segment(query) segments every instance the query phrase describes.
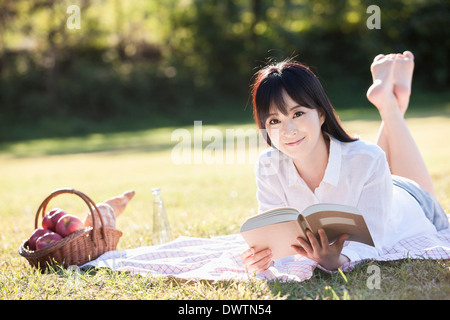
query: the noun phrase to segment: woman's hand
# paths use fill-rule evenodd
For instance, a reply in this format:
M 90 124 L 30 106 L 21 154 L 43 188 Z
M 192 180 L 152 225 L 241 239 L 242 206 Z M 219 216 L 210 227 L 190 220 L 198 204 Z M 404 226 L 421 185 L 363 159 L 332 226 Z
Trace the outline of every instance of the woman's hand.
M 253 273 L 259 273 L 266 270 L 270 266 L 272 262 L 272 253 L 270 249 L 266 249 L 258 252 L 256 252 L 254 248 L 250 248 L 242 253 L 240 256 L 244 266 L 248 272 Z
M 345 263 L 350 261 L 347 257 L 341 254 L 344 242 L 348 237 L 347 233 L 342 235 L 330 246 L 326 233 L 323 229 L 319 229 L 318 231 L 320 242 L 309 229 L 306 233 L 309 242 L 301 238 L 296 238 L 300 245 L 301 246 L 292 246 L 298 254 L 300 254 L 312 260 L 317 261 L 320 265 L 329 270 L 335 270 Z

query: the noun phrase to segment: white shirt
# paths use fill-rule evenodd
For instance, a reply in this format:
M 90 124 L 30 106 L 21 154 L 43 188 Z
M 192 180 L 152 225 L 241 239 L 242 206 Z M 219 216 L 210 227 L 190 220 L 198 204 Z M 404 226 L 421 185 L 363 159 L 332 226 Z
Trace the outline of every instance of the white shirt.
M 363 215 L 375 244 L 375 247 L 356 242 L 346 241 L 342 254 L 346 256 L 352 261 L 373 258 L 381 254 L 383 248 L 388 248 L 402 239 L 423 233 L 436 233 L 435 227 L 426 217 L 417 201 L 406 191 L 398 187 L 393 186 L 392 177 L 386 159 L 385 153 L 377 145 L 360 140 L 354 142 L 344 143 L 330 136 L 330 149 L 327 167 L 323 178 L 319 186 L 313 192 L 306 184 L 298 173 L 291 158 L 274 148 L 268 148 L 259 156 L 259 160 L 255 166 L 255 171 L 257 187 L 257 198 L 260 212 L 277 207 L 288 206 L 296 208 L 301 211 L 310 205 L 318 203 L 333 203 L 356 206 Z

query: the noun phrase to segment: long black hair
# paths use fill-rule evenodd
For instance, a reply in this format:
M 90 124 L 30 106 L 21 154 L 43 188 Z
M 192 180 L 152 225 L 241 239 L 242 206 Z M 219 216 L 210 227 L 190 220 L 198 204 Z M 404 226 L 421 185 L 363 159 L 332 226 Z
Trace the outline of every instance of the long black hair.
M 268 65 L 258 71 L 255 75 L 255 79 L 252 88 L 253 117 L 256 123 L 260 129 L 266 129 L 265 124 L 269 114 L 270 105 L 275 105 L 284 115 L 288 114 L 283 97 L 283 89 L 296 102 L 301 106 L 317 110 L 325 115 L 325 120 L 322 126 L 322 131 L 328 133 L 337 139 L 343 142 L 352 142 L 358 139 L 352 138 L 343 128 L 337 115 L 319 80 L 313 72 L 305 65 L 292 59 L 284 60 L 286 61 Z M 271 145 L 270 138 L 264 133 L 267 143 Z

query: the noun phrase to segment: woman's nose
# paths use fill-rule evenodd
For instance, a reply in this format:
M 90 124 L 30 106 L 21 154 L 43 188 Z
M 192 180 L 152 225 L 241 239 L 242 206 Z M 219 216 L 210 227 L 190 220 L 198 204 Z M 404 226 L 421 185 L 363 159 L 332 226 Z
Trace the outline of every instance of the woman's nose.
M 293 121 L 287 120 L 289 121 L 286 121 L 284 126 L 283 127 L 283 135 L 288 136 L 286 137 L 295 136 L 297 133 L 297 129 Z

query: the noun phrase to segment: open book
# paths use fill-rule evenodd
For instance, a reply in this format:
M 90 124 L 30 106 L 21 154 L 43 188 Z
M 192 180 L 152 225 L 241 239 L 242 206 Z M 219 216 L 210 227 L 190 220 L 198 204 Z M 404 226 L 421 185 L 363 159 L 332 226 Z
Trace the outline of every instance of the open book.
M 241 234 L 250 247 L 254 247 L 256 252 L 270 247 L 273 255 L 273 259 L 276 259 L 291 255 L 297 254 L 291 245 L 300 246 L 296 239 L 300 237 L 307 239 L 306 234 L 307 229 L 311 230 L 318 238 L 318 229 L 323 228 L 327 235 L 329 242 L 332 243 L 337 240 L 340 235 L 345 234 L 350 235 L 347 240 L 360 242 L 374 247 L 373 241 L 363 217 L 356 207 L 344 205 L 336 204 L 321 203 L 312 205 L 308 207 L 301 213 L 295 208 L 287 207 L 272 209 L 249 218 L 245 221 L 240 230 Z

